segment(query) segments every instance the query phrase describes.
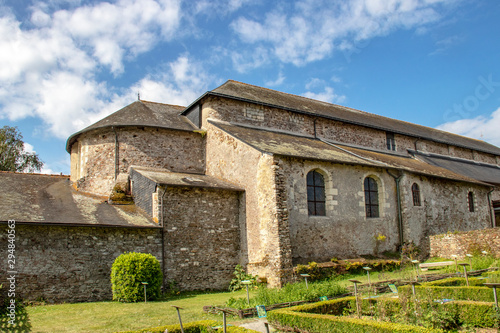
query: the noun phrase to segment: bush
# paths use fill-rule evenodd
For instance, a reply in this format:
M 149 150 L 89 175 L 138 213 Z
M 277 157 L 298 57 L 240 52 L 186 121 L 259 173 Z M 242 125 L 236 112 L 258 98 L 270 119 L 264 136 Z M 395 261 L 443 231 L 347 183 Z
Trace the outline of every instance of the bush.
M 235 268 L 234 272 L 233 273 L 234 278 L 231 281 L 229 287 L 229 291 L 236 291 L 244 288 L 244 284 L 242 284 L 242 281 L 249 280 L 253 286 L 257 283 L 257 278 L 259 277 L 246 273 L 246 272 L 241 265 L 238 264 Z
M 147 299 L 153 300 L 159 297 L 161 293 L 162 279 L 162 274 L 159 261 L 152 254 L 136 253 L 123 253 L 116 258 L 112 266 L 111 275 L 111 280 L 113 296 L 113 300 L 125 302 L 131 302 L 144 301 L 144 288 L 141 282 L 147 282 Z

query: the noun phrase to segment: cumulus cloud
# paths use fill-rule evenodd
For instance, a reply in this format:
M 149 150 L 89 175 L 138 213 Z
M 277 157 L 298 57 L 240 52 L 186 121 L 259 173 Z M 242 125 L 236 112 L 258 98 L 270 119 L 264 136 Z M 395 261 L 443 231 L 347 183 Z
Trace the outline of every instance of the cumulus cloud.
M 278 86 L 282 84 L 285 80 L 286 78 L 284 74 L 280 71 L 278 76 L 279 77 L 274 80 L 266 81 L 265 84 L 267 86 L 273 87 L 274 86 Z
M 417 29 L 439 20 L 441 16 L 437 9 L 441 6 L 454 4 L 454 0 L 356 0 L 345 2 L 322 0 L 303 0 L 295 3 L 291 9 L 286 7 L 280 8 L 264 15 L 262 19 L 252 19 L 242 16 L 232 22 L 232 28 L 243 42 L 269 47 L 277 58 L 282 61 L 300 66 L 310 62 L 323 59 L 328 56 L 334 51 L 348 52 L 358 44 L 371 38 L 387 34 L 397 29 Z
M 500 108 L 499 108 L 488 116 L 480 116 L 468 119 L 462 119 L 442 124 L 436 128 L 438 129 L 485 141 L 500 147 Z
M 309 91 L 303 94 L 304 98 L 305 97 L 330 103 L 343 103 L 347 97 L 343 95 L 339 95 L 335 93 L 333 88 L 328 86 L 324 88 L 324 91 L 316 93 L 315 92 L 311 92 Z
M 180 0 L 119 0 L 112 3 L 106 2 L 92 4 L 76 7 L 79 3 L 75 1 L 52 0 L 34 5 L 28 22 L 18 20 L 12 12 L 6 11 L 0 19 L 0 99 L 0 118 L 15 120 L 31 117 L 40 117 L 43 121 L 45 131 L 50 135 L 60 138 L 64 138 L 94 121 L 126 99 L 123 95 L 129 97 L 128 91 L 109 86 L 98 78 L 101 74 L 121 75 L 126 61 L 152 49 L 159 42 L 172 40 L 180 22 Z M 175 75 L 170 84 L 175 84 L 175 80 L 188 81 L 187 73 L 184 78 L 182 69 L 175 72 L 173 67 L 170 73 Z M 67 9 L 56 9 L 64 5 Z

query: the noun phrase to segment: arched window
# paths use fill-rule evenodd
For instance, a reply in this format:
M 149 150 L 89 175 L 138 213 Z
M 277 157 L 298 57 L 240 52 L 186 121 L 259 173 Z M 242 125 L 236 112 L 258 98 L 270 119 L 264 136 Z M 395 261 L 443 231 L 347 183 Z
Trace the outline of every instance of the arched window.
M 367 177 L 364 181 L 365 205 L 366 217 L 371 218 L 379 217 L 379 210 L 378 191 L 378 187 L 376 182 L 372 177 Z
M 412 190 L 413 204 L 415 206 L 421 206 L 420 194 L 420 190 L 418 184 L 414 183 L 413 184 L 411 190 Z
M 468 202 L 469 210 L 470 212 L 474 212 L 475 211 L 474 204 L 474 197 L 473 192 L 469 192 L 468 195 Z
M 325 203 L 325 187 L 324 178 L 319 172 L 312 170 L 307 175 L 307 189 L 308 211 L 308 215 L 319 216 L 326 216 Z

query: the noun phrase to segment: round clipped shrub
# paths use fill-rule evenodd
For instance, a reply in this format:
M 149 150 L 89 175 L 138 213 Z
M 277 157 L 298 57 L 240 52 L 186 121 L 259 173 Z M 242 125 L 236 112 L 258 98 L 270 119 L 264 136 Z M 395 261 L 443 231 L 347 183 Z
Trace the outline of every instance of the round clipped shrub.
M 146 289 L 147 300 L 153 300 L 159 297 L 161 292 L 162 278 L 162 273 L 159 261 L 152 254 L 138 253 L 131 252 L 122 254 L 116 258 L 112 266 L 111 273 L 111 282 L 112 286 L 113 300 L 125 302 L 131 302 L 144 301 L 144 287 L 142 282 L 147 282 Z

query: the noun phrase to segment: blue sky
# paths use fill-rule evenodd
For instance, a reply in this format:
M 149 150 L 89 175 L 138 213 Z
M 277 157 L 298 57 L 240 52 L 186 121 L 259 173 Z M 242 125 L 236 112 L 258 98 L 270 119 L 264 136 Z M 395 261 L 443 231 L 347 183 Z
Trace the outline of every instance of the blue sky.
M 500 2 L 495 0 L 473 1 L 451 0 L 311 0 L 297 1 L 243 0 L 120 0 L 107 2 L 80 0 L 0 0 L 0 125 L 19 126 L 29 150 L 36 151 L 45 163 L 44 172 L 69 174 L 69 155 L 65 150 L 65 141 L 69 135 L 136 100 L 139 91 L 141 99 L 172 104 L 187 105 L 202 94 L 230 79 L 330 102 L 483 140 L 500 146 Z

